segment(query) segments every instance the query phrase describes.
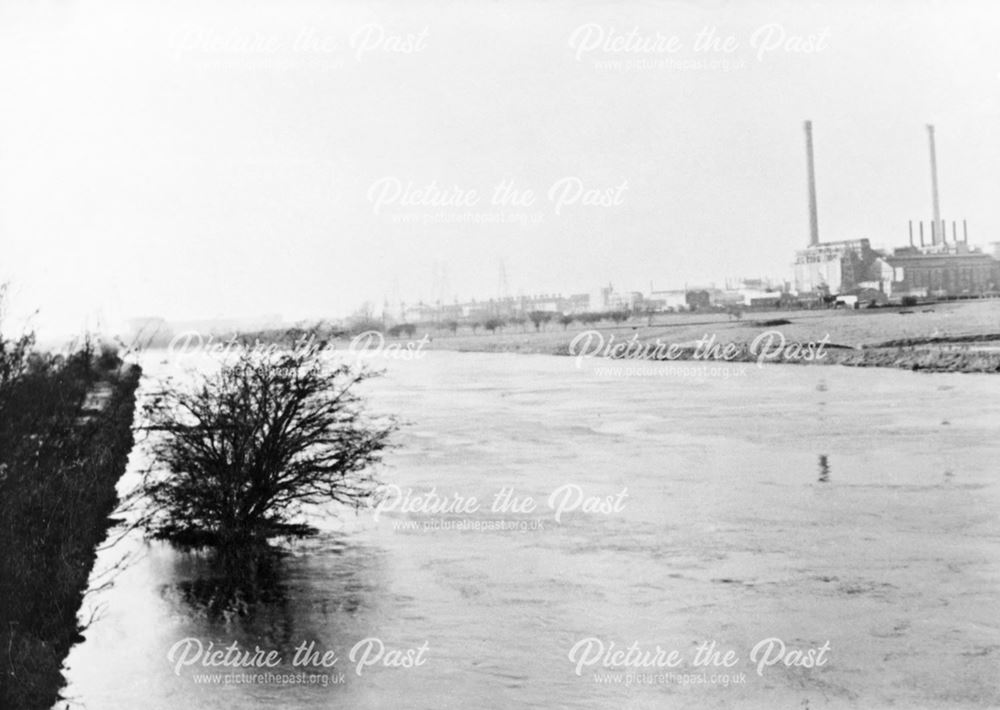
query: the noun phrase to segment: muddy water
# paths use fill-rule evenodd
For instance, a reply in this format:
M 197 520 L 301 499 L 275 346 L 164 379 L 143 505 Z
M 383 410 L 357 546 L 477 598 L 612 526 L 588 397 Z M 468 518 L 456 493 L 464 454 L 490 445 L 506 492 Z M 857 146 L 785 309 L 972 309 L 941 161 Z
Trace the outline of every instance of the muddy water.
M 100 555 L 105 570 L 128 552 L 132 559 L 110 587 L 88 599 L 98 615 L 69 657 L 67 697 L 85 708 L 158 710 L 170 708 L 763 707 L 997 707 L 1000 703 L 996 671 L 1000 653 L 1000 539 L 998 466 L 1000 419 L 999 379 L 974 375 L 933 375 L 828 367 L 735 365 L 714 372 L 697 363 L 650 364 L 628 376 L 554 357 L 431 352 L 419 362 L 385 362 L 386 376 L 367 385 L 375 410 L 399 413 L 407 422 L 383 475 L 401 488 L 380 515 L 345 513 L 321 520 L 322 536 L 295 546 L 250 580 L 242 606 L 232 602 L 230 579 L 211 560 L 129 538 Z M 238 682 L 234 670 L 175 664 L 167 655 L 182 639 L 280 652 L 282 681 Z M 615 668 L 570 658 L 571 649 L 584 638 L 608 648 L 677 651 L 680 667 Z M 432 488 L 439 499 L 478 498 L 479 511 L 436 513 L 399 499 L 409 491 L 427 496 Z M 305 642 L 339 657 L 331 668 L 293 666 L 294 650 Z M 348 657 L 355 644 L 372 636 L 385 646 L 380 662 L 360 668 Z M 731 667 L 694 667 L 698 646 L 714 642 L 719 661 L 730 650 Z M 781 639 L 787 653 L 757 673 L 764 639 Z M 417 667 L 385 666 L 391 651 L 421 661 Z M 824 662 L 808 668 L 782 662 L 809 656 Z M 490 509 L 503 489 L 508 509 Z M 532 512 L 513 512 L 530 498 L 537 505 Z M 138 450 L 130 465 L 135 473 L 145 464 Z M 150 360 L 147 373 L 171 368 Z

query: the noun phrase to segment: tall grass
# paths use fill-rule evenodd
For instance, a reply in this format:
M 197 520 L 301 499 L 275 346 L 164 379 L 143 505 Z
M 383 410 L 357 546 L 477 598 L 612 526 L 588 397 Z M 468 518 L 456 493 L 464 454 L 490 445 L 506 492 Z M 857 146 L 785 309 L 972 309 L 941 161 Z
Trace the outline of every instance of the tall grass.
M 131 427 L 139 368 L 122 368 L 120 360 L 109 349 L 99 352 L 89 342 L 68 357 L 43 355 L 9 346 L 0 349 L 6 360 L 4 372 L 13 373 L 0 384 L 0 708 L 49 708 L 56 702 L 63 680 L 60 667 L 72 644 L 81 637 L 77 614 L 95 557 L 95 549 L 103 540 L 117 501 L 114 485 L 123 472 L 132 443 Z M 110 390 L 107 406 L 89 415 L 83 410 L 87 396 L 98 384 Z

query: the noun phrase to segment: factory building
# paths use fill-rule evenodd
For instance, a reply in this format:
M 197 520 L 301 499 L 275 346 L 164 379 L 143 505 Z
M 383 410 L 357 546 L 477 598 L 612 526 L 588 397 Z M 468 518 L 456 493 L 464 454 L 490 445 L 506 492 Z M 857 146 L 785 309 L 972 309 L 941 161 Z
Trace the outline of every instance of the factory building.
M 881 282 L 884 277 L 880 253 L 872 249 L 868 238 L 815 244 L 797 252 L 794 268 L 794 278 L 795 290 L 801 294 L 813 293 L 827 295 L 846 293 L 872 282 Z
M 868 238 L 821 243 L 819 237 L 817 197 L 815 175 L 812 126 L 811 120 L 804 123 L 806 142 L 808 206 L 809 211 L 810 233 L 808 248 L 796 252 L 794 267 L 794 289 L 799 294 L 836 295 L 846 293 L 858 287 L 860 283 L 872 281 L 874 267 L 880 255 L 872 250 Z
M 963 242 L 948 251 L 927 251 L 912 247 L 895 250 L 886 260 L 893 270 L 892 292 L 896 295 L 931 296 L 935 297 L 992 294 L 997 292 L 1000 281 L 1000 263 L 991 256 L 980 251 L 969 249 Z
M 908 247 L 894 249 L 891 255 L 872 248 L 867 238 L 823 243 L 819 239 L 811 121 L 805 122 L 810 226 L 810 236 L 808 248 L 797 251 L 794 266 L 794 288 L 799 295 L 811 294 L 827 296 L 865 294 L 865 300 L 899 299 L 904 296 L 943 297 L 995 294 L 1000 284 L 1000 260 L 968 245 L 967 225 L 963 222 L 963 238 L 959 242 L 957 223 L 952 221 L 952 242 L 947 241 L 947 224 L 940 216 L 934 126 L 928 126 L 931 169 L 932 219 L 929 224 L 930 244 L 924 244 L 924 222 L 919 222 L 919 246 L 914 241 L 913 222 L 910 223 L 910 243 Z M 881 294 L 879 299 L 869 298 L 872 293 Z

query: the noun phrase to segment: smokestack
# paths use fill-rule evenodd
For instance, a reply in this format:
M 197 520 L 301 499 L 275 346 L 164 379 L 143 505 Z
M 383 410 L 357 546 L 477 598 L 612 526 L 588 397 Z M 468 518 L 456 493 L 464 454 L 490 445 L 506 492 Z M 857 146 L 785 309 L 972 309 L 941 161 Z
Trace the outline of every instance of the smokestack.
M 923 247 L 925 246 L 924 231 L 924 227 L 922 219 L 919 223 L 920 246 Z
M 967 220 L 963 219 L 963 242 L 967 244 L 968 242 Z
M 912 220 L 909 220 L 909 241 L 910 247 L 914 247 L 913 234 L 913 225 Z
M 811 121 L 806 120 L 804 125 L 806 138 L 808 183 L 809 201 L 810 233 L 810 237 L 809 246 L 817 246 L 819 243 L 818 224 L 818 218 L 813 149 L 812 134 L 812 126 Z
M 933 223 L 932 233 L 933 239 L 932 243 L 936 245 L 944 242 L 944 226 L 940 216 L 939 199 L 935 144 L 934 129 L 934 125 L 927 125 L 929 140 L 931 169 L 932 187 Z
M 958 243 L 957 234 L 957 222 L 953 220 L 953 243 Z

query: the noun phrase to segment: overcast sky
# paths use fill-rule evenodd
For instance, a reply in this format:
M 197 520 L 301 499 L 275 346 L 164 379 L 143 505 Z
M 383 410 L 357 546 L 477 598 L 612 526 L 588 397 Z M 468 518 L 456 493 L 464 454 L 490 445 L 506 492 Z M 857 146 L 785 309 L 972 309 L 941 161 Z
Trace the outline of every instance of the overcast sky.
M 814 121 L 821 240 L 867 237 L 877 246 L 903 245 L 909 219 L 928 219 L 931 213 L 926 123 L 936 124 L 943 217 L 969 220 L 970 242 L 1000 240 L 1000 6 L 992 2 L 569 2 L 337 2 L 202 0 L 195 2 L 0 2 L 0 279 L 12 283 L 14 319 L 38 308 L 33 324 L 45 334 L 119 325 L 128 316 L 159 315 L 174 319 L 279 313 L 287 320 L 347 314 L 365 300 L 493 297 L 500 291 L 499 264 L 504 263 L 509 293 L 586 292 L 609 280 L 621 289 L 667 288 L 744 276 L 790 277 L 793 255 L 808 239 L 803 120 Z

